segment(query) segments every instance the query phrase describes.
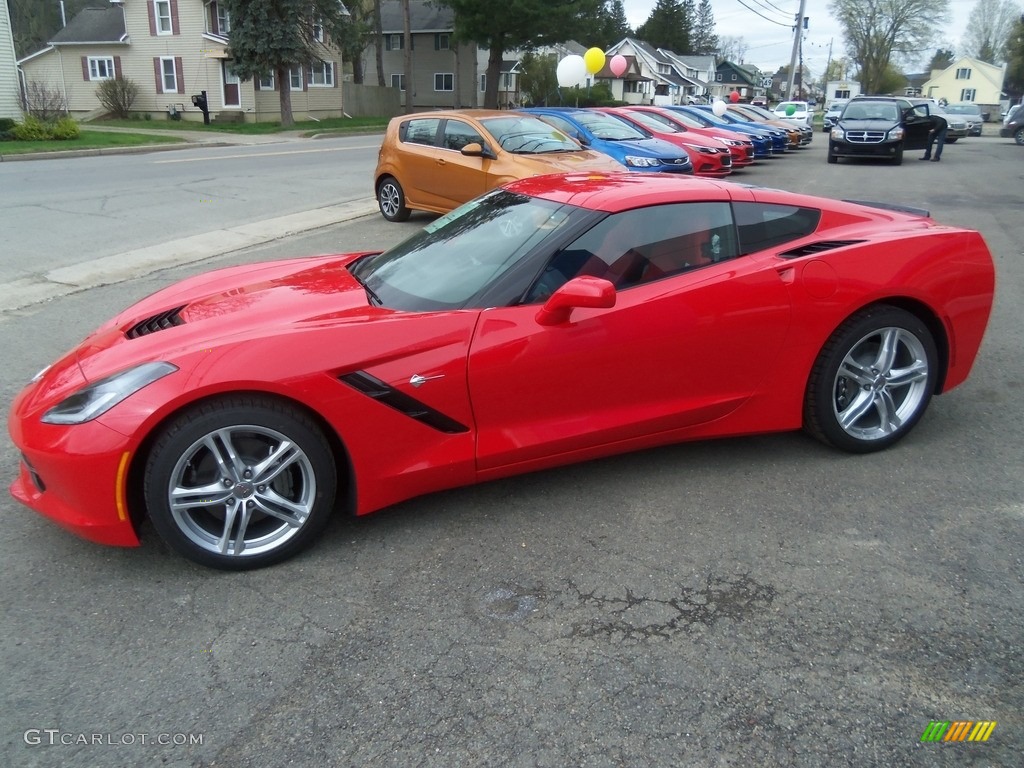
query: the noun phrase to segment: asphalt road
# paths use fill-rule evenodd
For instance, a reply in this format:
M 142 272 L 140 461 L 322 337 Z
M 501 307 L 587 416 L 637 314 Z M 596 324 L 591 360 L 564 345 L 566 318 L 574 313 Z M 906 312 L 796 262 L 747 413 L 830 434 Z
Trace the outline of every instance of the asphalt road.
M 1024 755 L 1023 459 L 1024 152 L 1005 139 L 973 139 L 948 147 L 940 163 L 826 165 L 822 133 L 809 150 L 748 171 L 738 180 L 836 197 L 877 199 L 928 208 L 939 221 L 979 228 L 995 253 L 998 300 L 974 376 L 962 388 L 936 399 L 912 435 L 889 452 L 859 457 L 834 452 L 797 433 L 678 445 L 423 497 L 360 520 L 337 519 L 315 549 L 282 565 L 255 573 L 225 574 L 196 567 L 170 553 L 150 532 L 140 550 L 107 549 L 78 540 L 9 500 L 1 500 L 0 581 L 0 765 L 9 766 L 618 766 L 1012 766 Z M 31 375 L 120 306 L 199 269 L 233 263 L 391 244 L 431 219 L 423 215 L 399 226 L 372 216 L 184 267 L 155 272 L 0 314 L 4 349 L 0 388 L 5 405 Z M 931 720 L 997 721 L 986 743 L 921 743 Z M 0 448 L 0 465 L 13 478 L 18 459 L 9 443 Z

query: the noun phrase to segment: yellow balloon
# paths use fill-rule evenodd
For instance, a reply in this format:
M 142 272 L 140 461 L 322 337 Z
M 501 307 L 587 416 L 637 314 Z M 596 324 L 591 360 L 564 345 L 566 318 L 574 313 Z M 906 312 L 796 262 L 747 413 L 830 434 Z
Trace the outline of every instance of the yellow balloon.
M 603 68 L 605 64 L 605 54 L 600 48 L 592 47 L 586 51 L 583 58 L 586 65 L 587 72 L 591 74 L 595 74 Z

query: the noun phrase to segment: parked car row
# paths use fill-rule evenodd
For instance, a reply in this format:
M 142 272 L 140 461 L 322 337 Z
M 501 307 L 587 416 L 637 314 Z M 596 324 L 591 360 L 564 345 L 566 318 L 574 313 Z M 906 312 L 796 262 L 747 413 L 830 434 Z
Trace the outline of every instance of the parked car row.
M 729 105 L 726 113 L 718 116 L 710 105 L 681 107 L 626 106 L 610 108 L 537 107 L 511 111 L 483 110 L 451 110 L 404 115 L 391 120 L 380 148 L 373 185 L 382 215 L 390 221 L 404 221 L 414 209 L 443 214 L 489 190 L 519 178 L 566 171 L 673 173 L 722 178 L 763 159 L 806 146 L 814 135 L 810 128 L 751 105 Z

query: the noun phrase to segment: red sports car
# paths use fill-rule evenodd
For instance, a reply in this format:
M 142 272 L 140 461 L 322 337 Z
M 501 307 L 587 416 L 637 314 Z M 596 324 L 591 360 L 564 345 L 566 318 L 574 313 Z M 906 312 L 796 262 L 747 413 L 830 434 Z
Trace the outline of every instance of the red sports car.
M 694 175 L 717 178 L 724 178 L 732 173 L 732 156 L 730 148 L 718 139 L 700 135 L 685 128 L 654 119 L 647 115 L 633 111 L 625 107 L 600 108 L 600 110 L 617 116 L 656 138 L 685 149 L 691 158 Z
M 978 232 L 936 224 L 923 212 L 896 210 L 690 177 L 626 174 L 543 176 L 512 183 L 461 206 L 388 251 L 290 260 L 228 268 L 174 284 L 119 314 L 37 376 L 14 401 L 8 425 L 23 462 L 11 490 L 16 499 L 90 540 L 136 546 L 143 518 L 179 553 L 207 565 L 234 570 L 262 566 L 294 554 L 315 539 L 336 507 L 359 516 L 422 493 L 682 440 L 800 429 L 840 449 L 861 453 L 886 448 L 908 434 L 935 395 L 963 383 L 978 353 L 993 299 L 994 273 L 990 252 Z

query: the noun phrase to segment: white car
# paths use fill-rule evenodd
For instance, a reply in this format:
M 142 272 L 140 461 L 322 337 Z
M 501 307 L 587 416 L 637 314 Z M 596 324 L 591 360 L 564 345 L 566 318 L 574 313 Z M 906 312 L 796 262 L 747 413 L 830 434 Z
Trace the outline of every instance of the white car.
M 813 115 L 813 110 L 806 101 L 785 101 L 778 104 L 774 109 L 774 113 L 778 118 L 793 122 L 805 127 L 812 127 Z

